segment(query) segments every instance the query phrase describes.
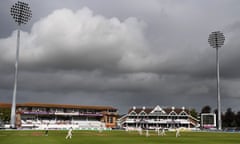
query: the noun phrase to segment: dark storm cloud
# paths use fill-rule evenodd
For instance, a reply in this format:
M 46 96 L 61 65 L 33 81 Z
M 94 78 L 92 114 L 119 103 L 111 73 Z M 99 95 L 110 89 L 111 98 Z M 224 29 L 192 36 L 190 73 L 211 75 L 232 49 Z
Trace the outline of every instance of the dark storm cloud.
M 27 25 L 22 27 L 21 36 L 18 99 L 19 103 L 29 101 L 55 103 L 67 103 L 93 105 L 114 105 L 124 113 L 131 106 L 152 106 L 156 105 L 200 108 L 207 104 L 216 107 L 215 53 L 215 49 L 211 48 L 207 42 L 208 36 L 212 31 L 219 30 L 223 31 L 226 37 L 226 42 L 220 50 L 220 67 L 223 107 L 231 107 L 235 109 L 240 109 L 235 101 L 239 99 L 240 95 L 239 67 L 237 67 L 240 52 L 239 45 L 240 30 L 239 17 L 239 2 L 233 0 L 220 2 L 215 0 L 207 1 L 170 1 L 166 0 L 134 1 L 112 1 L 108 0 L 98 1 L 44 1 L 28 1 L 33 12 L 33 18 Z M 0 100 L 10 102 L 13 83 L 16 41 L 16 27 L 8 13 L 13 1 L 1 1 L 0 10 L 3 21 L 1 21 L 0 48 Z

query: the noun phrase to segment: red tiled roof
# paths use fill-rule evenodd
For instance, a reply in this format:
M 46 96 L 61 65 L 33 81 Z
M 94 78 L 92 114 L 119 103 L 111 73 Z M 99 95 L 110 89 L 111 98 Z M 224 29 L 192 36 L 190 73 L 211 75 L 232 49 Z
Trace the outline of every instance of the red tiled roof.
M 93 106 L 77 105 L 61 104 L 54 104 L 38 103 L 23 103 L 19 104 L 16 104 L 17 107 L 26 107 L 24 106 L 31 107 L 42 107 L 57 108 L 71 108 L 84 109 L 88 109 L 103 110 L 117 110 L 116 108 L 109 106 Z M 0 103 L 0 108 L 10 108 L 11 106 L 11 104 L 9 103 Z
M 7 103 L 0 103 L 0 108 L 10 108 L 11 106 L 11 104 Z

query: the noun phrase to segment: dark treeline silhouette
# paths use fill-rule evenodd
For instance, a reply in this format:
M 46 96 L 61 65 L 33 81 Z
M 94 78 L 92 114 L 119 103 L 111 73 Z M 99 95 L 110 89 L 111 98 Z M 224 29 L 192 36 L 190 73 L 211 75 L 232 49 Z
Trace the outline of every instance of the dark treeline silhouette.
M 228 109 L 224 112 L 222 112 L 222 117 L 221 115 L 222 121 L 222 127 L 225 128 L 236 127 L 240 127 L 240 111 L 236 112 L 232 111 L 232 109 L 230 108 L 226 108 Z M 208 106 L 204 106 L 201 111 L 201 113 L 211 113 L 212 111 L 211 112 L 211 107 L 207 105 Z M 216 117 L 218 117 L 218 111 L 217 109 L 212 112 L 216 114 Z

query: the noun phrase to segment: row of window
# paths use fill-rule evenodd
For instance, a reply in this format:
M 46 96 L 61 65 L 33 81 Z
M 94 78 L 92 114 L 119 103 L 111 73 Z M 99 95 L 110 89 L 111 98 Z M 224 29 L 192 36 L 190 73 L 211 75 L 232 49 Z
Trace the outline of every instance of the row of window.
M 142 111 L 138 114 L 134 111 L 130 112 L 128 115 L 134 116 L 138 115 L 142 116 L 146 115 L 153 116 L 164 115 L 165 116 L 170 115 L 175 116 L 179 115 L 182 116 L 189 115 L 184 111 L 182 111 L 182 112 L 178 114 L 174 111 L 173 111 L 168 114 L 167 114 L 163 112 L 155 112 L 147 114 L 146 112 Z
M 74 112 L 85 113 L 94 113 L 103 112 L 100 110 L 84 109 L 79 109 L 63 108 L 43 108 L 39 107 L 41 108 L 37 107 L 23 107 L 19 108 L 23 111 L 27 111 L 38 112 L 61 112 L 70 113 Z

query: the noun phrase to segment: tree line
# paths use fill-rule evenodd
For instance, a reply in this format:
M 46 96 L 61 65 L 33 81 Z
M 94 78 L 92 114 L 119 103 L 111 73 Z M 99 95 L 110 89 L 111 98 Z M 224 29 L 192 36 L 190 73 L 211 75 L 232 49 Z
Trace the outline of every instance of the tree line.
M 236 112 L 234 112 L 231 108 L 227 108 L 227 110 L 221 114 L 222 122 L 222 126 L 223 128 L 234 127 L 240 127 L 240 111 Z M 208 106 L 204 106 L 201 111 L 201 113 L 211 113 L 212 111 L 210 106 L 206 105 Z M 212 112 L 214 113 L 215 113 L 218 118 L 218 111 L 217 109 Z

